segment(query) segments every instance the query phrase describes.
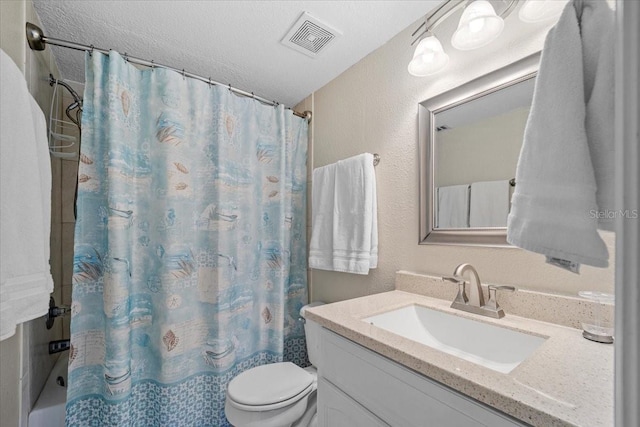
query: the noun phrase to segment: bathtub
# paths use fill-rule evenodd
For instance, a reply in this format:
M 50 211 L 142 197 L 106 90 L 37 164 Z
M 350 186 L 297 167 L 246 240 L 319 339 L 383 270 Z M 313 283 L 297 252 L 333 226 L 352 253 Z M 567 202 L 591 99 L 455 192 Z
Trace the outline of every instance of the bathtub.
M 67 376 L 68 352 L 64 352 L 59 358 L 55 364 L 46 382 L 42 391 L 29 415 L 29 427 L 65 427 L 65 411 L 67 392 Z M 58 379 L 60 377 L 63 379 L 65 387 L 58 385 Z

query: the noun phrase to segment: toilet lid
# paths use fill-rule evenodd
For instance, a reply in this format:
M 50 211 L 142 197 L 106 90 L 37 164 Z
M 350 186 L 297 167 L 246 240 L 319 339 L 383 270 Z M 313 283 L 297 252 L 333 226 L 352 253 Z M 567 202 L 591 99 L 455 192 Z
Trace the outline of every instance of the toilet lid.
M 292 398 L 308 388 L 313 382 L 314 378 L 312 374 L 290 362 L 285 362 L 260 366 L 247 370 L 236 377 L 229 383 L 227 391 L 230 398 L 241 405 L 263 406 L 281 402 Z

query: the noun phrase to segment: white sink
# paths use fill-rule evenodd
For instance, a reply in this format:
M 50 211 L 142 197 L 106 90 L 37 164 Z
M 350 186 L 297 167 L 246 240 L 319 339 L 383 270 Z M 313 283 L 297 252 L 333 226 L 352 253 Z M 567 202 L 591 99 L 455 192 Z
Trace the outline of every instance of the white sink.
M 419 305 L 411 305 L 405 307 L 362 319 L 362 320 L 373 325 L 412 340 L 502 373 L 508 373 L 525 360 L 547 339 L 532 335 L 427 308 Z

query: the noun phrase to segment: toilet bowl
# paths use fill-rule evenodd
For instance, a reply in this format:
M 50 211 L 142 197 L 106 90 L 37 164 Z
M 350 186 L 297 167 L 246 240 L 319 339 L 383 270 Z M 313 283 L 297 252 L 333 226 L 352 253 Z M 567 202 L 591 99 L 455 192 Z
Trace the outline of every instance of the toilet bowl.
M 234 427 L 315 427 L 317 423 L 316 416 L 317 400 L 316 396 L 317 384 L 317 375 L 314 366 L 303 369 L 290 362 L 281 362 L 252 368 L 238 375 L 228 383 L 225 406 L 225 413 L 228 420 Z M 318 359 L 318 342 L 317 335 L 320 330 L 320 326 L 310 321 L 305 321 L 305 331 L 308 355 L 311 363 L 315 365 Z M 323 303 L 315 302 L 301 308 L 300 315 L 304 319 L 306 309 Z

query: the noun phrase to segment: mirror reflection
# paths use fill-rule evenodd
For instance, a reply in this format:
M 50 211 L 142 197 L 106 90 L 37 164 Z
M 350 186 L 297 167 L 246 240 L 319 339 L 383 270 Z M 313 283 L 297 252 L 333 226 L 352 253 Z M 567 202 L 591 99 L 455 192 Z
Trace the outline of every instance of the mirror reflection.
M 433 147 L 434 163 L 433 223 L 435 229 L 502 228 L 506 227 L 510 204 L 515 182 L 514 177 L 533 94 L 535 76 L 483 95 L 472 98 L 434 112 L 434 136 Z

